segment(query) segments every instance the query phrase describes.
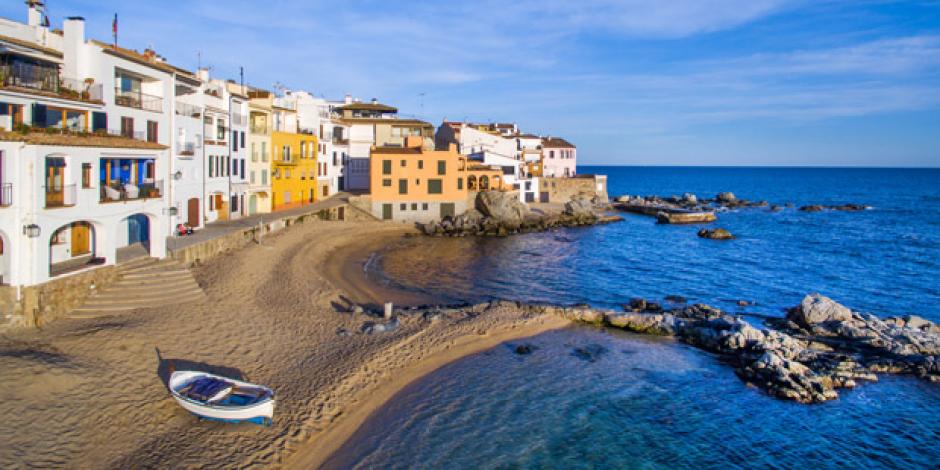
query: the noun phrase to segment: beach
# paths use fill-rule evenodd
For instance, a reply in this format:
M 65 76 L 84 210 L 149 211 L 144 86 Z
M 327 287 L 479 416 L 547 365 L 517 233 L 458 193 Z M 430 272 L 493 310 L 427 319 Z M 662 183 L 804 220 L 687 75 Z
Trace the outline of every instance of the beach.
M 322 464 L 369 415 L 409 383 L 454 360 L 513 339 L 530 336 L 568 325 L 562 318 L 523 313 L 507 302 L 474 312 L 443 315 L 430 322 L 419 315 L 402 315 L 397 329 L 384 333 L 360 334 L 362 324 L 377 318 L 348 312 L 349 303 L 375 305 L 388 301 L 417 304 L 432 300 L 369 283 L 360 266 L 374 250 L 384 248 L 414 230 L 406 226 L 368 222 L 309 221 L 191 269 L 208 298 L 204 302 L 138 310 L 128 314 L 56 321 L 39 330 L 11 330 L 0 336 L 0 413 L 6 418 L 0 430 L 0 463 L 4 468 L 37 467 L 99 468 L 110 467 L 264 467 L 313 468 Z M 272 427 L 201 422 L 180 408 L 169 395 L 164 384 L 171 363 L 176 369 L 199 368 L 264 384 L 276 390 L 277 408 Z

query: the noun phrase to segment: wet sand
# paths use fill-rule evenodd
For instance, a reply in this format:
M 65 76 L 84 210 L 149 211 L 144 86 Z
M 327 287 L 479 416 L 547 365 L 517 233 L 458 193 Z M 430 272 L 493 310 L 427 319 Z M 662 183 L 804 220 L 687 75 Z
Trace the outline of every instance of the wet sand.
M 336 222 L 310 221 L 266 238 L 262 243 L 218 257 L 193 270 L 208 299 L 198 304 L 143 309 L 130 313 L 89 319 L 56 321 L 41 330 L 17 330 L 0 334 L 0 452 L 0 467 L 109 468 L 171 467 L 244 468 L 270 467 L 313 468 L 322 464 L 374 410 L 412 381 L 453 360 L 515 338 L 529 336 L 568 324 L 557 318 L 527 316 L 510 304 L 500 304 L 479 312 L 458 312 L 430 322 L 417 315 L 402 316 L 398 330 L 370 335 L 358 333 L 364 321 L 377 319 L 345 312 L 350 300 L 357 303 L 423 303 L 427 300 L 369 283 L 360 264 L 372 251 L 400 239 L 411 228 L 376 222 Z M 278 399 L 274 425 L 267 427 L 202 422 L 184 411 L 170 398 L 164 383 L 171 361 L 177 369 L 189 368 L 213 371 L 272 386 Z

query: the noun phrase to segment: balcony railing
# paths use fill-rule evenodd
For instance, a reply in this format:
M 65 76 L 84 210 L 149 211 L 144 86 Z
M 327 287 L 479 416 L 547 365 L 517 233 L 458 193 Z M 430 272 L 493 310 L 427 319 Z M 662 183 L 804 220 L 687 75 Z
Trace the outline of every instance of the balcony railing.
M 258 134 L 265 135 L 270 134 L 271 130 L 269 126 L 255 124 L 251 124 L 250 129 L 251 134 Z
M 0 187 L 0 207 L 4 207 L 12 205 L 12 199 L 13 187 L 12 183 L 3 183 Z
M 202 113 L 202 109 L 200 107 L 190 104 L 177 101 L 175 104 L 175 113 L 178 115 L 190 117 L 195 118 L 201 118 Z
M 195 155 L 196 143 L 194 142 L 178 142 L 176 146 L 176 151 L 177 155 L 184 156 L 190 156 L 190 157 Z
M 71 184 L 67 185 L 44 186 L 45 196 L 45 207 L 47 208 L 70 207 L 75 205 L 77 199 L 76 184 Z
M 150 181 L 138 184 L 114 182 L 109 186 L 106 181 L 100 181 L 100 202 L 114 202 L 161 198 L 163 194 L 163 180 Z
M 117 105 L 145 110 L 155 112 L 162 112 L 163 97 L 151 95 L 133 91 L 124 91 L 119 87 L 115 87 L 115 102 Z
M 124 137 L 133 139 L 137 140 L 146 141 L 147 136 L 145 131 L 123 131 L 119 129 L 108 129 L 107 133 L 111 135 Z
M 103 101 L 103 88 L 101 84 L 96 84 L 89 80 L 84 81 L 71 78 L 59 77 L 58 69 L 23 63 L 13 63 L 15 64 L 0 65 L 0 86 L 24 88 L 58 95 L 63 98 L 84 101 Z

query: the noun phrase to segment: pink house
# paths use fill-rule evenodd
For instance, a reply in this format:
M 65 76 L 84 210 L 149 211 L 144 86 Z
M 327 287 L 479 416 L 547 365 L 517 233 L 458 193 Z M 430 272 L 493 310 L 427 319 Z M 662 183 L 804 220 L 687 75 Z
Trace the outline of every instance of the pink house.
M 577 151 L 575 146 L 564 139 L 560 138 L 547 137 L 542 139 L 542 150 L 543 176 L 550 177 L 570 177 L 576 175 L 576 167 Z

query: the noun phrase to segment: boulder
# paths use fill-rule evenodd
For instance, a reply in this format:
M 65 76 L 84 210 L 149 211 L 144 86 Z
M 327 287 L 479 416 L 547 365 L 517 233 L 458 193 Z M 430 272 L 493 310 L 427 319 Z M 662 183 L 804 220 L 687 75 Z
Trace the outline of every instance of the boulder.
M 480 213 L 493 221 L 501 227 L 515 230 L 522 226 L 524 220 L 529 211 L 528 207 L 519 201 L 518 197 L 513 193 L 503 192 L 490 190 L 478 193 L 475 203 L 477 209 Z
M 703 238 L 717 240 L 729 240 L 735 238 L 728 230 L 721 228 L 717 228 L 715 229 L 702 229 L 698 231 L 698 237 Z
M 820 205 L 804 205 L 806 206 L 802 206 L 797 210 L 801 211 L 806 212 L 819 212 L 825 210 L 824 206 Z
M 688 211 L 682 212 L 676 211 L 672 212 L 660 211 L 655 214 L 658 223 L 663 224 L 687 224 L 706 223 L 715 221 L 717 218 L 713 212 L 704 212 Z
M 731 192 L 722 192 L 716 195 L 715 200 L 720 203 L 726 204 L 738 202 L 736 196 Z
M 564 210 L 564 214 L 569 216 L 583 218 L 592 218 L 596 217 L 594 209 L 594 205 L 589 199 L 582 197 L 575 197 L 565 203 Z
M 806 296 L 798 307 L 793 309 L 788 313 L 787 318 L 804 327 L 811 328 L 815 325 L 827 322 L 841 322 L 850 321 L 853 319 L 851 310 L 825 296 L 815 293 Z

